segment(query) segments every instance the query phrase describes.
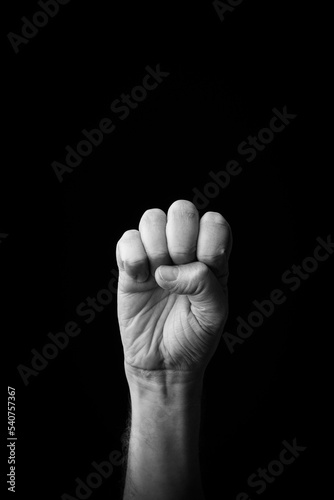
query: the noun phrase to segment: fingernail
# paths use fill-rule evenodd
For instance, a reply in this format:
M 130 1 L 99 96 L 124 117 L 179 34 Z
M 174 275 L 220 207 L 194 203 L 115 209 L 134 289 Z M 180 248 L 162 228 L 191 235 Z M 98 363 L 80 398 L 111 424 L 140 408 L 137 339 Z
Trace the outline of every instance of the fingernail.
M 136 281 L 141 283 L 146 281 L 148 279 L 149 275 L 150 274 L 146 272 L 145 274 L 141 274 L 136 276 Z
M 161 266 L 159 269 L 159 273 L 161 278 L 166 281 L 172 281 L 176 280 L 179 274 L 179 268 L 176 266 Z

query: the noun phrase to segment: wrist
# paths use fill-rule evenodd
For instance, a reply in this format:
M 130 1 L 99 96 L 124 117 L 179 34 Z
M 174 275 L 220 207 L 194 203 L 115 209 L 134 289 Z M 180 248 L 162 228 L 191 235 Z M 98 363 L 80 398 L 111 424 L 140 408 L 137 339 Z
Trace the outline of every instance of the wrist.
M 184 373 L 172 371 L 153 371 L 139 370 L 125 364 L 125 369 L 131 396 L 131 426 L 128 467 L 131 479 L 136 482 L 138 488 L 142 493 L 141 497 L 150 500 L 173 498 L 178 499 L 184 498 L 203 499 L 198 452 L 198 444 L 200 425 L 202 383 L 203 378 L 190 372 Z
M 177 409 L 200 404 L 203 384 L 204 371 L 195 373 L 188 371 L 160 370 L 145 370 L 133 367 L 125 362 L 125 372 L 129 387 L 132 403 L 140 404 L 145 402 L 146 406 L 151 404 L 156 405 L 158 401 L 161 406 L 166 406 Z

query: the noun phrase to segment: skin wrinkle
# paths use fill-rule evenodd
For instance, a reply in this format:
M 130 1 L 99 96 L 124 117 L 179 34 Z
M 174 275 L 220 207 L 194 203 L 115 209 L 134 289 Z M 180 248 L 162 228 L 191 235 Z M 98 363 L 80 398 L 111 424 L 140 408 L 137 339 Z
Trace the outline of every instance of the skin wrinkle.
M 145 307 L 145 311 L 146 313 L 148 312 L 162 302 L 168 300 L 168 296 L 164 295 L 157 299 L 156 302 L 153 302 L 152 305 L 151 304 L 147 310 Z M 130 317 L 125 320 L 128 320 L 133 318 L 131 315 Z M 124 321 L 124 318 L 121 319 Z M 146 301 L 149 302 L 149 301 L 150 300 Z M 153 291 L 152 294 L 153 296 Z M 151 300 L 151 297 L 150 298 Z
M 173 255 L 180 256 L 186 256 L 190 254 L 194 254 L 194 258 L 196 255 L 197 246 L 195 244 L 194 246 L 187 249 L 187 251 L 179 251 L 173 250 Z

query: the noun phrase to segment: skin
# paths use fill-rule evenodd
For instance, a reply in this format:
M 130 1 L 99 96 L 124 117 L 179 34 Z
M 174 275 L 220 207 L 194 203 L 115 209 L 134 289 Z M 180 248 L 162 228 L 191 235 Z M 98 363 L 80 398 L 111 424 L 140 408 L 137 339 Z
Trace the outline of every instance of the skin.
M 132 416 L 124 499 L 149 500 L 203 500 L 198 454 L 198 442 L 201 396 L 204 372 L 218 345 L 228 314 L 227 280 L 228 276 L 228 260 L 232 244 L 231 228 L 222 215 L 216 212 L 207 212 L 200 218 L 196 206 L 186 200 L 178 200 L 169 207 L 167 215 L 160 209 L 148 209 L 141 217 L 138 230 L 127 230 L 117 244 L 116 254 L 119 271 L 118 300 L 118 317 L 124 353 L 124 364 L 131 397 Z

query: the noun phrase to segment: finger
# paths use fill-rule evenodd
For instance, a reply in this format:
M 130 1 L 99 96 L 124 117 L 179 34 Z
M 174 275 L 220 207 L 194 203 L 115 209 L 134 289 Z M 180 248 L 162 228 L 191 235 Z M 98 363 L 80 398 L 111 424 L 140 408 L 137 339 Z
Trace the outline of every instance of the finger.
M 127 230 L 122 236 L 117 245 L 116 254 L 117 262 L 120 272 L 125 272 L 129 277 L 138 282 L 145 282 L 149 275 L 149 264 L 145 249 L 141 240 L 139 231 L 135 230 Z
M 151 273 L 154 277 L 155 270 L 161 265 L 171 265 L 171 260 L 168 251 L 166 233 L 166 215 L 161 209 L 150 209 L 145 212 L 141 218 L 139 225 L 139 229 L 141 240 L 149 260 L 150 270 Z
M 168 250 L 171 258 L 175 264 L 186 264 L 195 260 L 196 256 L 196 246 L 198 231 L 198 212 L 194 204 L 186 200 L 178 200 L 171 205 L 168 211 L 166 230 Z
M 232 235 L 230 227 L 225 218 L 219 212 L 207 212 L 201 217 L 197 246 L 197 252 L 196 256 L 198 261 L 205 263 L 214 273 L 221 283 L 222 285 L 226 286 L 228 275 L 228 259 L 231 251 L 232 241 Z

